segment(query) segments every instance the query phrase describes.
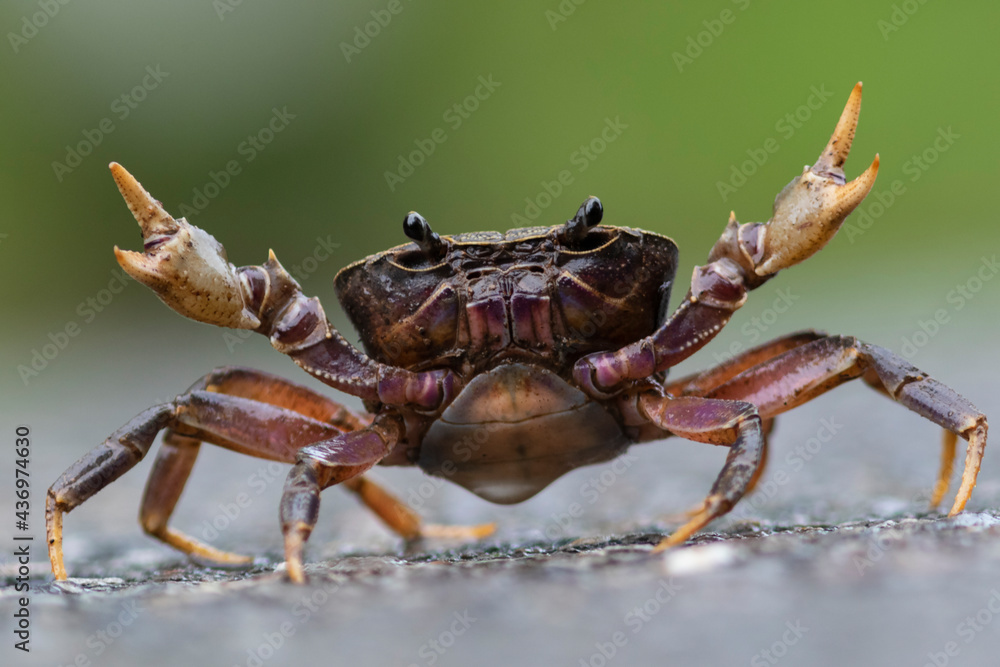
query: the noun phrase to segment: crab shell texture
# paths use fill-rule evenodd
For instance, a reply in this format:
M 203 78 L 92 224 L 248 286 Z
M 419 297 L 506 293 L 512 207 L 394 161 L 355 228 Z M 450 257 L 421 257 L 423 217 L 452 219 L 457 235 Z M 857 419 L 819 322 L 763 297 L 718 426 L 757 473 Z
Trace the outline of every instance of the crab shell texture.
M 672 239 L 645 231 L 604 225 L 592 228 L 581 238 L 569 238 L 563 225 L 444 236 L 437 253 L 412 242 L 369 257 L 340 270 L 335 280 L 338 298 L 358 331 L 367 353 L 381 362 L 414 370 L 449 368 L 458 374 L 466 386 L 437 419 L 429 422 L 417 450 L 411 441 L 407 458 L 431 474 L 446 477 L 494 503 L 516 503 L 532 496 L 560 476 L 578 466 L 609 460 L 623 452 L 631 440 L 607 407 L 592 401 L 572 383 L 573 362 L 588 353 L 619 348 L 653 333 L 666 316 L 670 289 L 677 267 L 677 248 Z

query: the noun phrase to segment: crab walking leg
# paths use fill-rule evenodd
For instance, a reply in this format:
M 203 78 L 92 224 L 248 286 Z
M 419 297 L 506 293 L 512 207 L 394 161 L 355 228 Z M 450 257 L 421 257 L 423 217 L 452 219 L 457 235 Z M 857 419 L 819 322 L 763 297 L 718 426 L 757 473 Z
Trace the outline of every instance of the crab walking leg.
M 677 396 L 707 396 L 714 389 L 741 373 L 799 346 L 827 337 L 826 333 L 810 330 L 782 337 L 743 352 L 715 367 L 673 381 L 663 389 L 667 394 Z M 956 451 L 956 434 L 944 429 L 939 473 L 930 502 L 930 509 L 937 508 L 948 489 Z M 866 383 L 887 396 L 892 397 L 872 369 L 862 375 Z M 768 451 L 766 438 L 761 464 L 756 476 L 748 489 L 748 494 L 753 489 L 765 469 Z M 767 437 L 773 428 L 774 419 L 764 419 L 764 432 Z
M 933 489 L 929 504 L 930 510 L 936 510 L 949 489 L 957 448 L 957 434 L 944 429 L 938 478 Z
M 184 553 L 226 564 L 243 564 L 251 562 L 253 558 L 213 548 L 167 525 L 195 462 L 200 446 L 200 440 L 183 436 L 168 430 L 165 434 L 148 479 L 140 509 L 140 523 L 146 533 Z
M 297 455 L 297 462 L 288 475 L 280 504 L 280 518 L 284 542 L 287 568 L 290 579 L 298 584 L 305 581 L 302 564 L 302 550 L 318 519 L 321 490 L 364 473 L 386 456 L 405 434 L 404 419 L 394 412 L 384 412 L 376 417 L 371 426 L 361 430 L 343 434 L 301 449 Z
M 329 439 L 341 433 L 335 426 L 280 407 L 241 397 L 226 395 L 197 388 L 172 401 L 146 410 L 111 435 L 103 444 L 86 454 L 63 474 L 49 489 L 46 502 L 47 536 L 53 571 L 57 579 L 66 579 L 62 553 L 62 515 L 75 508 L 130 469 L 144 457 L 159 431 L 171 429 L 165 444 L 168 451 L 154 466 L 143 503 L 141 521 L 148 532 L 181 550 L 212 558 L 214 550 L 178 533 L 171 539 L 165 539 L 161 533 L 180 494 L 197 451 L 184 442 L 205 441 L 235 451 L 270 460 L 293 463 L 297 450 L 309 444 Z M 179 447 L 188 447 L 183 451 L 175 451 Z
M 739 353 L 717 366 L 675 380 L 664 387 L 665 393 L 672 396 L 705 396 L 709 391 L 742 372 L 756 365 L 796 347 L 826 336 L 825 333 L 809 330 L 791 334 Z M 768 439 L 774 427 L 774 419 L 765 419 L 762 424 L 763 439 L 761 459 L 758 467 L 746 490 L 747 495 L 755 489 L 767 466 L 769 455 Z M 657 439 L 661 436 L 649 433 L 649 439 Z
M 365 428 L 370 424 L 370 417 L 361 417 L 344 406 L 300 385 L 258 370 L 238 367 L 227 367 L 218 369 L 192 387 L 252 399 L 282 407 L 330 424 L 343 431 L 353 431 Z M 424 537 L 457 539 L 462 538 L 480 538 L 495 531 L 495 524 L 467 526 L 445 526 L 423 523 L 421 518 L 404 503 L 372 481 L 363 477 L 355 477 L 343 483 L 344 488 L 352 492 L 391 529 L 406 540 Z
M 705 396 L 712 390 L 744 371 L 790 350 L 810 342 L 826 337 L 827 333 L 810 330 L 806 330 L 781 337 L 737 354 L 716 366 L 669 382 L 664 388 L 665 393 L 674 396 Z
M 937 480 L 933 489 L 929 503 L 929 510 L 936 510 L 949 489 L 957 450 L 957 434 L 943 428 L 943 433 L 939 469 Z M 880 393 L 890 398 L 894 398 L 891 392 L 885 387 L 874 369 L 870 369 L 862 375 L 863 380 L 871 387 Z
M 213 325 L 252 330 L 268 337 L 274 349 L 291 356 L 296 363 L 326 384 L 371 403 L 434 410 L 454 396 L 456 379 L 450 371 L 414 372 L 374 361 L 356 348 L 331 326 L 317 297 L 306 297 L 298 284 L 280 264 L 272 251 L 264 265 L 235 268 L 227 259 L 224 247 L 211 235 L 181 218 L 176 220 L 123 167 L 113 162 L 110 167 L 118 188 L 140 226 L 144 240 L 143 253 L 115 249 L 117 261 L 128 274 L 154 291 L 165 304 L 184 316 Z
M 311 389 L 275 375 L 251 368 L 233 366 L 216 369 L 193 385 L 188 391 L 202 390 L 250 399 L 280 407 L 329 424 L 342 431 L 358 430 L 370 424 L 370 417 L 359 415 L 345 406 L 322 395 Z
M 674 396 L 704 396 L 716 387 L 742 372 L 758 364 L 804 344 L 825 337 L 825 333 L 809 330 L 788 335 L 742 352 L 715 367 L 675 380 L 664 388 L 665 393 Z M 756 487 L 766 468 L 769 455 L 768 438 L 774 427 L 774 419 L 765 419 L 762 424 L 763 438 L 761 461 L 746 490 L 747 494 L 751 493 Z M 650 434 L 654 439 L 656 434 Z
M 962 511 L 974 488 L 986 443 L 988 426 L 986 417 L 972 404 L 953 390 L 937 381 L 888 350 L 846 336 L 831 336 L 799 347 L 744 372 L 709 393 L 712 398 L 747 401 L 755 404 L 762 418 L 770 418 L 804 403 L 847 381 L 866 374 L 874 374 L 888 395 L 911 410 L 968 441 L 966 460 L 961 485 L 949 514 L 954 515 Z M 942 463 L 951 458 L 947 439 L 942 454 Z M 948 471 L 942 464 L 942 474 Z
M 639 380 L 678 364 L 709 342 L 745 302 L 749 291 L 757 288 L 781 270 L 798 264 L 822 248 L 835 234 L 848 214 L 861 203 L 872 187 L 877 175 L 879 160 L 877 153 L 870 167 L 853 181 L 847 182 L 842 168 L 851 147 L 860 111 L 861 83 L 855 86 L 830 140 L 814 164 L 789 183 L 776 197 L 772 217 L 767 223 L 737 224 L 735 214 L 731 214 L 727 227 L 710 252 L 707 264 L 695 267 L 689 291 L 676 311 L 651 335 L 615 351 L 590 354 L 577 361 L 573 370 L 574 379 L 593 397 L 606 398 L 619 392 L 628 380 Z
M 718 400 L 696 397 L 669 398 L 650 392 L 639 395 L 638 407 L 653 424 L 680 437 L 700 442 L 730 447 L 726 461 L 708 496 L 687 522 L 656 546 L 654 553 L 683 543 L 713 520 L 727 513 L 747 492 L 760 466 L 764 442 L 761 419 L 753 405 L 743 401 Z
M 419 515 L 401 500 L 368 478 L 361 476 L 349 479 L 341 483 L 343 487 L 352 492 L 392 530 L 404 539 L 434 538 L 453 539 L 479 539 L 495 532 L 496 527 L 495 523 L 466 526 L 423 524 Z
M 129 470 L 145 456 L 158 432 L 167 426 L 173 418 L 173 409 L 171 405 L 165 404 L 145 410 L 115 432 L 101 445 L 86 454 L 63 473 L 49 489 L 46 498 L 46 529 L 49 554 L 53 572 L 57 581 L 66 579 L 62 550 L 62 517 Z
M 140 509 L 140 524 L 148 534 L 185 553 L 218 562 L 234 564 L 250 562 L 252 558 L 219 550 L 167 526 L 195 462 L 200 446 L 201 439 L 181 435 L 172 430 L 167 430 L 148 479 Z M 252 369 L 239 367 L 223 367 L 213 371 L 192 385 L 187 393 L 202 391 L 257 401 L 288 410 L 335 427 L 325 435 L 364 427 L 366 422 L 345 407 L 302 386 L 273 375 Z M 227 447 L 232 442 L 209 433 L 205 433 L 205 441 Z M 194 425 L 203 430 L 213 428 L 212 416 L 207 416 Z M 249 443 L 236 433 L 235 446 L 246 452 Z
M 380 486 L 364 476 L 360 476 L 343 481 L 342 486 L 353 493 L 370 509 L 392 530 L 406 540 L 420 538 L 422 529 L 420 517 L 404 503 Z

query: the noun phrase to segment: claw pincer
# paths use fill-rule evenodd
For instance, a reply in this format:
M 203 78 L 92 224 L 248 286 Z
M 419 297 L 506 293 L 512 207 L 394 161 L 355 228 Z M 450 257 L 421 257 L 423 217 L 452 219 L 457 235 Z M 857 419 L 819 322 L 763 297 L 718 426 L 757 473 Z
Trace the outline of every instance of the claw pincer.
M 112 162 L 110 168 L 115 182 L 141 229 L 144 241 L 144 252 L 136 252 L 114 248 L 116 259 L 125 271 L 136 280 L 150 288 L 170 307 L 185 316 L 198 321 L 239 329 L 257 329 L 261 322 L 248 306 L 236 268 L 227 261 L 224 247 L 213 236 L 183 219 L 174 219 L 122 165 Z

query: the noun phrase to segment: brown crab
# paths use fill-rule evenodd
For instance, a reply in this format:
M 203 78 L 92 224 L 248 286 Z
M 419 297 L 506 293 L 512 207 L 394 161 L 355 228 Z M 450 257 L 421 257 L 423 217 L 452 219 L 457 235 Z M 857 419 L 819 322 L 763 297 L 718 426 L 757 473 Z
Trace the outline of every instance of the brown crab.
M 339 483 L 360 496 L 392 529 L 407 538 L 428 534 L 482 535 L 490 526 L 453 530 L 423 526 L 410 509 L 361 475 L 375 465 L 419 465 L 425 472 L 448 479 L 495 503 L 519 503 L 571 469 L 615 458 L 632 443 L 677 436 L 730 448 L 728 457 L 708 497 L 657 550 L 681 543 L 728 511 L 756 484 L 766 457 L 766 433 L 773 417 L 859 376 L 872 387 L 946 429 L 942 465 L 931 503 L 936 507 L 947 489 L 958 436 L 969 440 L 964 475 L 950 514 L 961 512 L 973 490 L 986 442 L 987 420 L 970 402 L 886 349 L 848 337 L 806 332 L 787 336 L 748 351 L 704 373 L 668 382 L 666 372 L 712 339 L 757 286 L 821 249 L 873 187 L 879 158 L 855 181 L 846 182 L 843 169 L 855 133 L 861 102 L 861 83 L 853 91 L 829 142 L 817 160 L 779 192 L 770 222 L 738 224 L 733 214 L 705 264 L 694 269 L 691 286 L 679 307 L 668 316 L 668 299 L 677 264 L 677 248 L 670 238 L 635 229 L 602 225 L 601 201 L 589 197 L 572 219 L 559 226 L 438 236 L 418 213 L 405 216 L 404 231 L 413 241 L 343 268 L 335 280 L 338 297 L 361 335 L 362 353 L 330 325 L 317 298 L 307 298 L 272 253 L 264 265 L 235 268 L 212 235 L 168 214 L 119 164 L 111 164 L 113 177 L 142 230 L 144 253 L 114 250 L 120 265 L 176 311 L 198 321 L 264 333 L 275 348 L 325 384 L 363 399 L 368 415 L 359 415 L 308 389 L 253 369 L 216 369 L 172 401 L 144 411 L 68 469 L 47 492 L 47 541 L 55 577 L 63 580 L 62 517 L 144 458 L 158 432 L 166 431 L 144 495 L 139 519 L 146 532 L 187 553 L 229 563 L 246 560 L 200 543 L 167 525 L 203 441 L 262 458 L 293 464 L 279 506 L 289 578 L 303 582 L 302 550 L 318 516 L 320 490 Z

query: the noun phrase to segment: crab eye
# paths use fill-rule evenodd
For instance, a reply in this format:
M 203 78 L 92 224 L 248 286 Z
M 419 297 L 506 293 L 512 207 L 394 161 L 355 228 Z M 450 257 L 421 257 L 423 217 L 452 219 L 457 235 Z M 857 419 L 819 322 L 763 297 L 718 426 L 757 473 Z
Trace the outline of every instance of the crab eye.
M 403 225 L 406 236 L 419 243 L 424 241 L 430 233 L 430 228 L 425 218 L 416 212 L 412 211 L 405 216 Z
M 591 196 L 582 204 L 573 218 L 567 221 L 562 235 L 565 241 L 572 244 L 581 241 L 590 229 L 598 225 L 603 218 L 603 206 L 597 197 Z
M 444 243 L 438 234 L 432 231 L 429 224 L 424 217 L 418 213 L 411 211 L 404 219 L 404 232 L 408 238 L 412 239 L 420 246 L 421 250 L 429 255 L 436 256 L 440 255 L 444 249 Z
M 591 196 L 582 206 L 583 210 L 584 223 L 589 228 L 597 225 L 603 220 L 603 206 L 600 200 L 596 197 Z

